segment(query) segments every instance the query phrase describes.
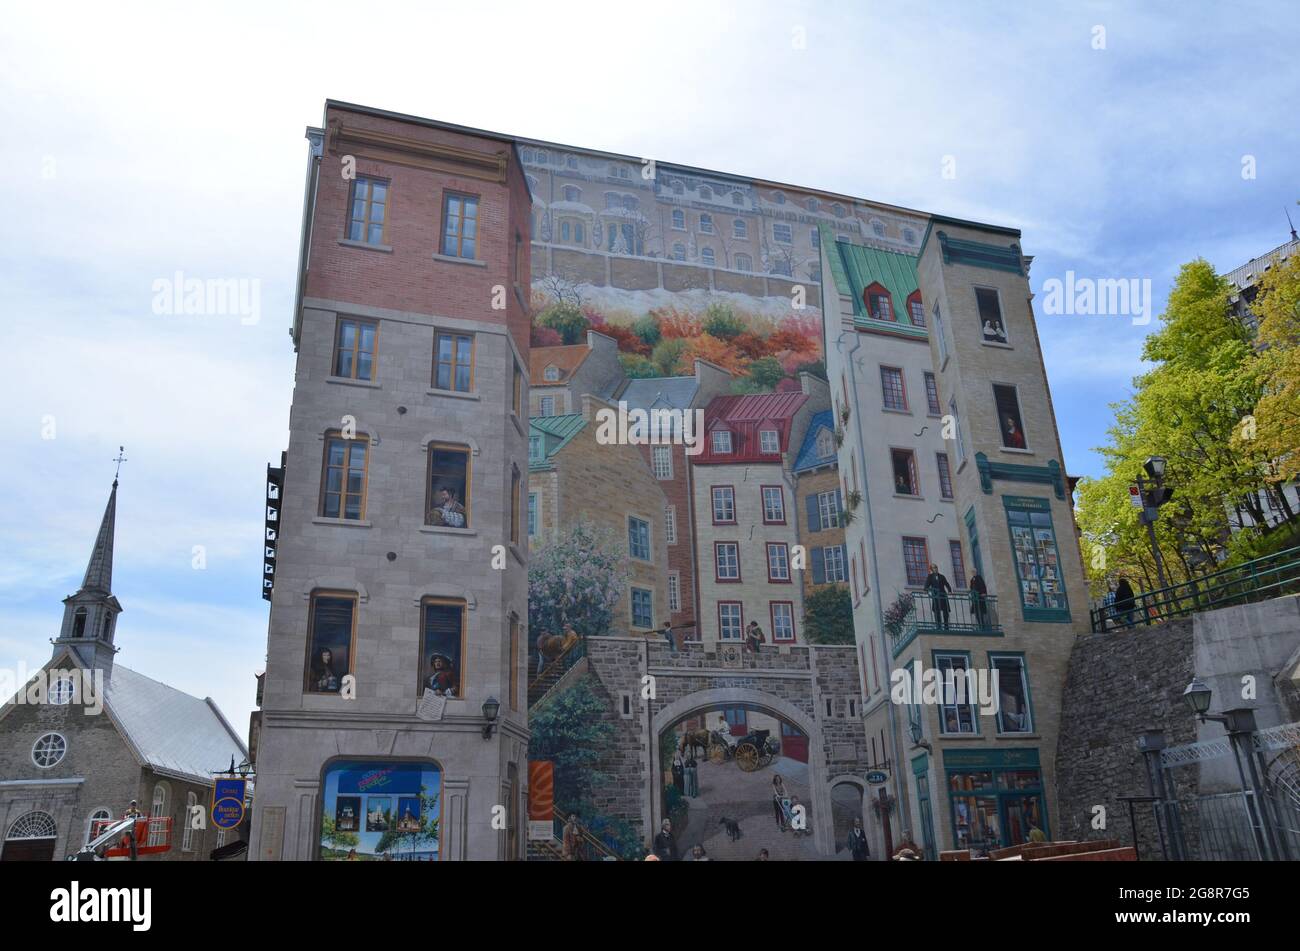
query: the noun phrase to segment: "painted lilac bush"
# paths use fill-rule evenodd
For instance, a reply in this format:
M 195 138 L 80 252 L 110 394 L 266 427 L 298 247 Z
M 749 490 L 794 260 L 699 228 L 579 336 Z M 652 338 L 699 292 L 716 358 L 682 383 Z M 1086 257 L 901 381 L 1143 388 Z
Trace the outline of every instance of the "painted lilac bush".
M 621 596 L 628 574 L 627 553 L 610 532 L 580 520 L 567 536 L 532 553 L 529 564 L 529 630 L 531 639 L 543 633 L 558 634 L 567 621 L 581 635 L 599 636 L 609 634 L 613 611 Z

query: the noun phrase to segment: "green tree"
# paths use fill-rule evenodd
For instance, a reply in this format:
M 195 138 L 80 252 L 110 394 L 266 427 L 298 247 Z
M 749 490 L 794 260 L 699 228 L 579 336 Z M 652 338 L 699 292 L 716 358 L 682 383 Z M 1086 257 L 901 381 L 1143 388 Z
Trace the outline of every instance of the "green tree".
M 565 345 L 572 345 L 584 342 L 586 333 L 590 326 L 589 320 L 578 307 L 570 303 L 555 303 L 544 309 L 536 318 L 536 324 L 557 331 Z
M 674 337 L 662 339 L 653 349 L 650 360 L 658 368 L 661 376 L 672 376 L 677 374 L 679 362 L 689 347 L 686 339 Z
M 1243 427 L 1237 432 L 1238 443 L 1248 443 L 1254 438 L 1260 451 L 1273 461 L 1274 467 L 1270 474 L 1274 493 L 1285 504 L 1285 497 L 1277 490 L 1280 484 L 1300 477 L 1300 255 L 1293 255 L 1283 264 L 1276 265 L 1264 273 L 1253 309 L 1259 320 L 1259 339 L 1263 392 L 1255 407 L 1253 425 Z
M 819 358 L 818 360 L 812 361 L 798 365 L 795 369 L 795 375 L 802 373 L 807 373 L 815 377 L 824 381 L 828 381 L 828 377 L 825 362 Z
M 734 313 L 729 305 L 719 302 L 713 302 L 706 308 L 702 323 L 704 332 L 720 340 L 729 340 L 739 335 L 746 329 L 744 321 Z
M 356 847 L 359 843 L 359 837 L 355 832 L 339 831 L 336 827 L 336 821 L 333 815 L 325 814 L 322 819 L 321 838 L 322 845 L 338 851 L 342 851 Z
M 662 334 L 658 316 L 647 313 L 632 323 L 632 331 L 647 345 L 652 348 L 658 344 L 662 338 Z
M 751 362 L 748 368 L 748 375 L 757 385 L 768 390 L 774 389 L 781 380 L 785 378 L 785 373 L 778 359 L 772 356 L 766 356 Z
M 558 634 L 567 621 L 579 634 L 595 636 L 609 634 L 613 607 L 619 601 L 628 572 L 627 552 L 609 532 L 599 530 L 586 521 L 578 521 L 567 535 L 535 552 L 529 560 L 529 628 L 534 636 L 544 633 Z
M 811 595 L 805 597 L 804 632 L 809 642 L 816 644 L 839 645 L 855 643 L 851 600 L 847 586 L 839 584 L 816 588 Z
M 618 358 L 625 375 L 629 378 L 633 379 L 657 377 L 661 375 L 659 367 L 648 358 L 637 354 L 620 353 Z

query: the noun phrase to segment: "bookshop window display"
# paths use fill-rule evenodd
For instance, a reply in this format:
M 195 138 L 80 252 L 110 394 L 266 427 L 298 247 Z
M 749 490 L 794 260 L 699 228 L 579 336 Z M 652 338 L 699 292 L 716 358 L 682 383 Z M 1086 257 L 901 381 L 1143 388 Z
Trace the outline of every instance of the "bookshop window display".
M 1024 619 L 1030 621 L 1069 622 L 1070 614 L 1061 569 L 1059 554 L 1049 503 L 1046 499 L 1006 496 L 1004 502 Z
M 1043 840 L 1051 840 L 1045 812 L 1042 778 L 1036 749 L 1018 750 L 973 750 L 945 751 L 944 759 L 949 794 L 955 848 L 985 852 L 990 849 L 1022 844 L 1039 838 L 1033 830 L 1041 831 Z
M 434 861 L 440 857 L 440 769 L 436 764 L 424 762 L 340 761 L 330 765 L 324 773 L 319 858 L 324 861 Z

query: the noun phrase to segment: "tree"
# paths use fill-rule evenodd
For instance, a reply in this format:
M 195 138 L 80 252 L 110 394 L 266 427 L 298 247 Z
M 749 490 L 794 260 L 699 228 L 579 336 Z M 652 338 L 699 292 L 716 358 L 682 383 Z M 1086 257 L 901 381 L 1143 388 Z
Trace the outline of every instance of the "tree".
M 356 833 L 347 831 L 339 831 L 336 827 L 335 817 L 327 813 L 322 818 L 321 841 L 323 845 L 335 850 L 340 851 L 355 848 L 359 843 L 359 838 Z
M 846 585 L 839 584 L 816 588 L 805 600 L 804 631 L 809 643 L 832 645 L 850 645 L 855 642 L 851 599 Z
M 669 337 L 661 340 L 653 349 L 650 359 L 659 370 L 659 375 L 666 376 L 673 376 L 678 374 L 679 366 L 688 347 L 688 340 L 680 337 Z
M 731 307 L 726 304 L 715 301 L 706 308 L 702 323 L 704 332 L 714 337 L 724 341 L 730 340 L 745 331 L 746 327 L 745 322 L 735 314 Z
M 607 781 L 608 777 L 598 768 L 614 741 L 614 727 L 605 718 L 611 702 L 597 694 L 598 681 L 588 673 L 551 700 L 530 711 L 529 726 L 532 735 L 529 746 L 529 760 L 548 760 L 552 762 L 555 805 L 563 814 L 574 813 L 590 817 L 594 811 L 592 806 L 593 792 Z
M 571 345 L 582 343 L 591 323 L 579 307 L 570 303 L 556 303 L 546 308 L 536 319 L 537 325 L 551 329 L 559 333 L 564 344 Z
M 1262 394 L 1254 409 L 1253 438 L 1259 450 L 1273 462 L 1272 481 L 1275 486 L 1300 477 L 1300 255 L 1292 255 L 1285 264 L 1274 266 L 1264 273 L 1253 308 L 1259 319 L 1259 335 L 1262 384 Z M 1237 432 L 1238 442 L 1249 441 L 1252 427 L 1247 426 Z
M 558 269 L 540 278 L 538 285 L 554 304 L 565 305 L 581 311 L 586 301 L 584 291 L 586 284 L 573 271 Z
M 625 375 L 631 379 L 653 378 L 661 375 L 658 366 L 647 357 L 635 354 L 621 353 L 618 358 Z
M 658 318 L 652 313 L 647 313 L 632 323 L 632 331 L 649 349 L 657 345 L 662 338 L 662 334 Z
M 779 381 L 786 376 L 780 363 L 775 357 L 767 356 L 751 362 L 748 368 L 749 377 L 758 385 L 769 390 L 775 387 Z
M 567 621 L 579 634 L 593 636 L 608 635 L 614 606 L 619 601 L 628 572 L 626 550 L 621 548 L 609 532 L 597 529 L 586 521 L 579 521 L 565 537 L 540 549 L 531 557 L 528 570 L 529 586 L 528 614 L 531 635 L 558 634 Z
M 419 851 L 423 846 L 437 844 L 439 837 L 440 819 L 436 817 L 438 795 L 429 795 L 427 787 L 421 785 L 419 796 L 421 804 L 419 830 L 402 831 L 398 830 L 398 821 L 390 821 L 375 848 L 376 853 L 405 850 L 411 852 Z

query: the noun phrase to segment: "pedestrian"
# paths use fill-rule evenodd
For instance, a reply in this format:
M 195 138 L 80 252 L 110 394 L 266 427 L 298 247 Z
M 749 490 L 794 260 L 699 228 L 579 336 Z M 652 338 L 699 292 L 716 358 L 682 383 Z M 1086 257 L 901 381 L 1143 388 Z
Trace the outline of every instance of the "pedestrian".
M 1122 619 L 1122 627 L 1132 627 L 1135 622 L 1135 596 L 1132 588 L 1126 576 L 1120 574 L 1115 590 L 1115 595 L 1113 607 L 1117 617 Z
M 698 776 L 698 764 L 692 753 L 685 762 L 685 795 L 691 798 L 695 798 L 699 796 Z
M 947 629 L 949 625 L 949 603 L 946 594 L 952 590 L 949 582 L 944 575 L 940 573 L 936 564 L 931 564 L 925 582 L 925 590 L 929 592 L 932 610 L 935 620 L 941 629 Z
M 679 793 L 684 793 L 685 789 L 684 765 L 680 755 L 675 755 L 671 770 L 672 772 L 672 783 Z
M 969 583 L 972 611 L 976 625 L 980 629 L 985 629 L 988 623 L 987 586 L 981 575 L 977 570 L 971 577 Z
M 664 819 L 661 824 L 661 830 L 656 836 L 653 843 L 653 854 L 661 861 L 675 861 L 678 857 L 675 841 L 672 835 L 672 824 L 670 819 Z
M 773 778 L 773 802 L 775 819 L 779 830 L 784 833 L 787 827 L 787 816 L 788 798 L 781 775 L 776 773 Z
M 869 857 L 869 845 L 860 818 L 854 818 L 853 827 L 848 836 L 847 847 L 851 854 L 853 861 L 866 861 Z
M 678 647 L 675 635 L 671 626 L 671 622 L 666 620 L 662 625 L 661 632 L 669 647 L 670 651 L 674 654 L 678 653 Z

